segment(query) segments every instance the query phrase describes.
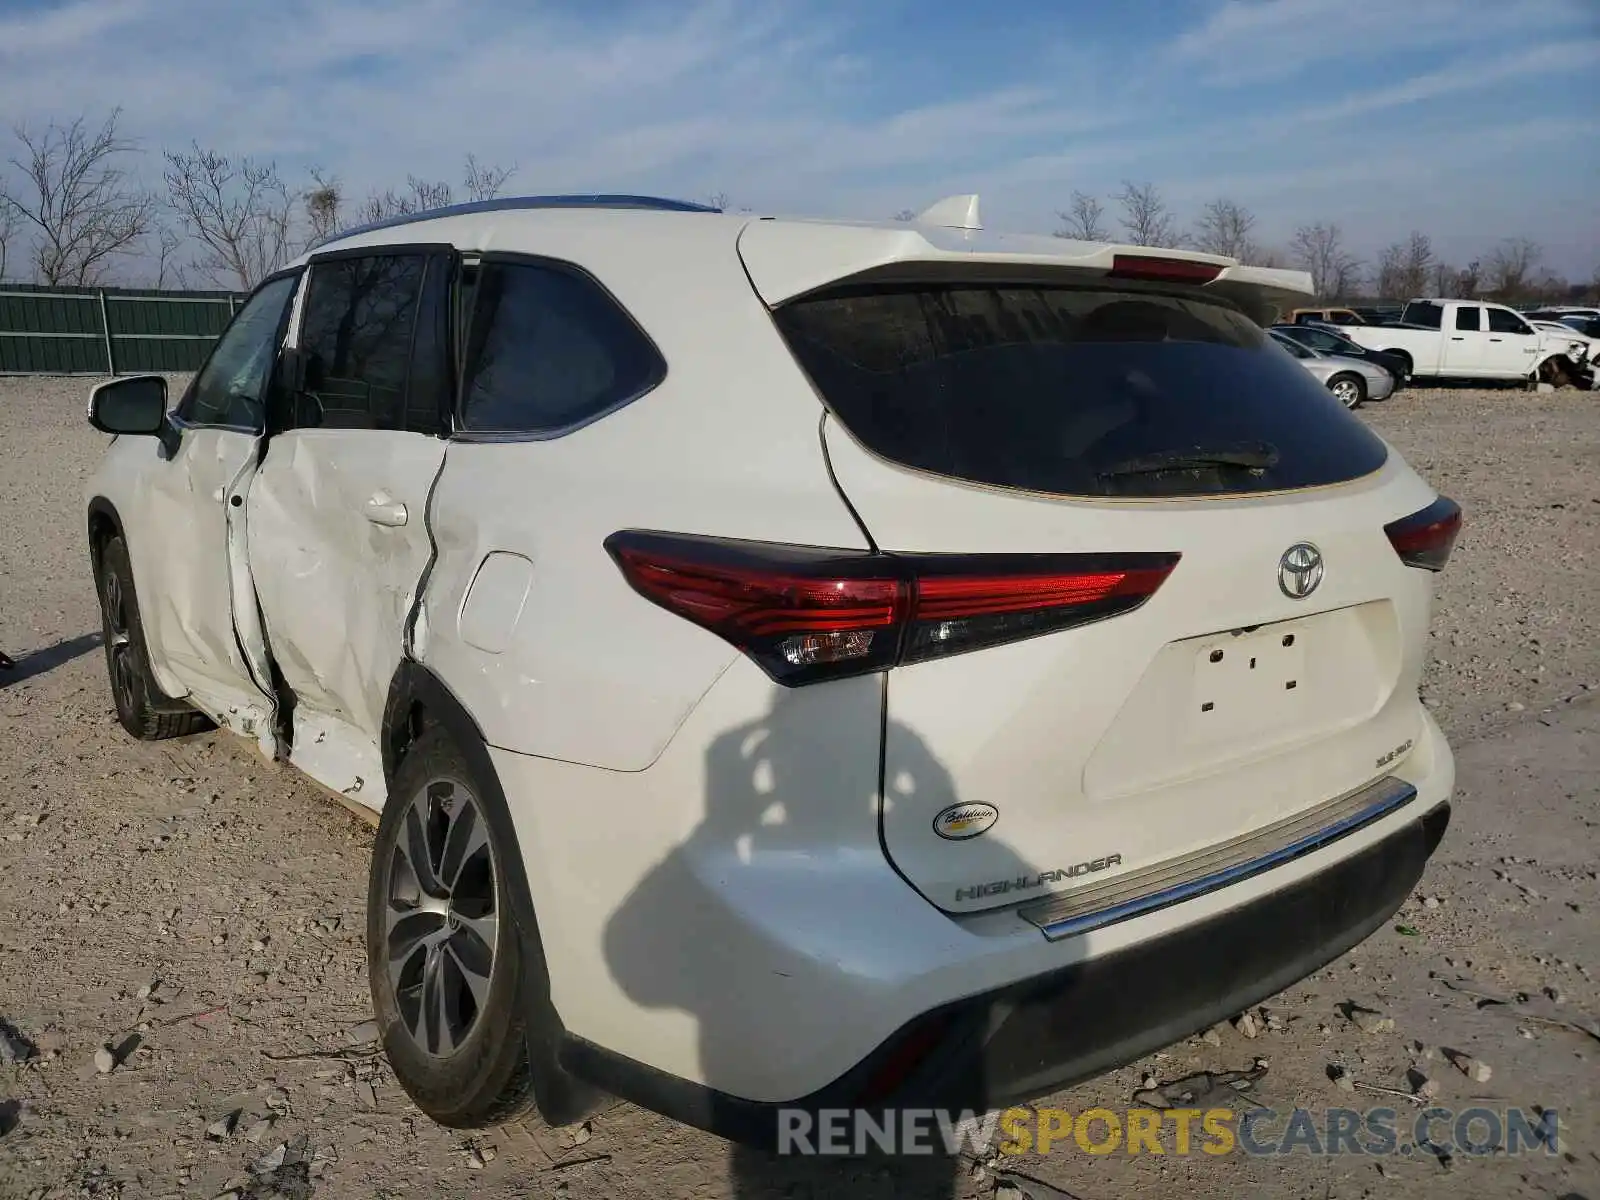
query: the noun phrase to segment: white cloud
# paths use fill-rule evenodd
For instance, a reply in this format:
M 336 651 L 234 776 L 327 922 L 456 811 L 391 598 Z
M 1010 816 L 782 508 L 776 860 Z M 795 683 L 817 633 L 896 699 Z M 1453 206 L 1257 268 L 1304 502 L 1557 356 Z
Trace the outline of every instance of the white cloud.
M 1165 50 L 1170 61 L 1204 65 L 1203 80 L 1214 85 L 1239 85 L 1313 72 L 1306 81 L 1325 90 L 1339 81 L 1339 74 L 1317 75 L 1317 70 L 1337 71 L 1338 60 L 1365 60 L 1473 45 L 1503 46 L 1507 37 L 1532 40 L 1598 26 L 1594 0 L 1499 0 L 1488 4 L 1475 0 L 1381 0 L 1227 0 L 1204 20 L 1177 36 Z
M 959 69 L 960 42 L 941 46 L 943 76 L 902 63 L 928 46 L 873 43 L 860 36 L 849 9 L 799 0 L 699 0 L 688 6 L 542 5 L 526 0 L 75 0 L 0 15 L 0 114 L 34 124 L 124 106 L 123 129 L 153 151 L 199 143 L 276 160 L 293 176 L 314 164 L 336 172 L 354 195 L 416 175 L 457 181 L 465 153 L 520 167 L 512 186 L 522 192 L 645 190 L 692 198 L 725 189 L 737 204 L 826 213 L 880 215 L 979 188 L 991 220 L 1048 229 L 1074 186 L 1107 192 L 1124 176 L 1155 181 L 1175 197 L 1209 198 L 1211 184 L 1246 203 L 1306 208 L 1333 219 L 1359 204 L 1348 181 L 1315 157 L 1326 147 L 1376 138 L 1384 162 L 1394 133 L 1415 165 L 1404 181 L 1368 171 L 1359 186 L 1419 189 L 1430 173 L 1453 170 L 1444 146 L 1480 119 L 1459 119 L 1456 97 L 1494 86 L 1582 70 L 1599 53 L 1595 0 L 1409 0 L 1399 17 L 1393 0 L 1233 0 L 1147 57 L 1064 36 L 1058 45 L 1025 46 L 1000 81 L 988 84 Z M 1372 80 L 1356 68 L 1377 52 L 1401 55 L 1414 73 Z M 1531 204 L 1549 189 L 1512 171 L 1492 185 Z M 1496 129 L 1532 114 L 1514 102 L 1493 119 Z M 1408 124 L 1378 131 L 1373 123 L 1393 111 Z M 159 157 L 149 154 L 144 174 L 157 183 Z

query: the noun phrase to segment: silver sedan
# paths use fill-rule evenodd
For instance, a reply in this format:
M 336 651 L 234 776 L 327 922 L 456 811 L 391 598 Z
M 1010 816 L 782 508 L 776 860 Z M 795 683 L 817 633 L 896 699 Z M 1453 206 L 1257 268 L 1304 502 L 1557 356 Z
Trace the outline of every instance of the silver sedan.
M 1269 335 L 1326 386 L 1347 409 L 1355 409 L 1368 400 L 1380 401 L 1388 398 L 1394 390 L 1394 379 L 1387 370 L 1362 360 L 1329 354 L 1312 349 L 1272 330 Z

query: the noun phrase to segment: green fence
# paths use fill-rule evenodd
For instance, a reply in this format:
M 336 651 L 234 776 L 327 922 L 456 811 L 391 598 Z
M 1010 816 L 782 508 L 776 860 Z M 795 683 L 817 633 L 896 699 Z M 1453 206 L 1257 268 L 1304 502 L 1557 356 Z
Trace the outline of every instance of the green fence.
M 9 283 L 0 285 L 0 374 L 74 374 L 107 375 L 152 372 L 196 371 L 246 295 L 222 291 L 168 291 L 115 288 L 61 288 Z

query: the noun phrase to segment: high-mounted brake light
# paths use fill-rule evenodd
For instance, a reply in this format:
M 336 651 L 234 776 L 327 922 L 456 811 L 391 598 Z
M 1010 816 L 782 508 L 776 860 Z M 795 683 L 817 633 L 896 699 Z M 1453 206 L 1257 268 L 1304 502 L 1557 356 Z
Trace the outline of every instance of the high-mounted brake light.
M 1174 283 L 1206 284 L 1212 282 L 1220 275 L 1222 267 L 1218 264 L 1182 259 L 1143 255 L 1116 254 L 1113 258 L 1113 265 L 1107 277 Z
M 1387 524 L 1384 529 L 1398 556 L 1409 566 L 1438 571 L 1446 565 L 1462 525 L 1462 509 L 1451 499 L 1441 496 L 1428 506 L 1408 516 Z
M 1151 596 L 1178 562 L 1178 554 L 963 555 L 884 554 L 629 530 L 613 534 L 604 544 L 632 587 L 648 600 L 711 631 L 752 656 L 777 682 L 793 686 L 820 679 L 859 674 L 1036 636 L 1131 611 Z

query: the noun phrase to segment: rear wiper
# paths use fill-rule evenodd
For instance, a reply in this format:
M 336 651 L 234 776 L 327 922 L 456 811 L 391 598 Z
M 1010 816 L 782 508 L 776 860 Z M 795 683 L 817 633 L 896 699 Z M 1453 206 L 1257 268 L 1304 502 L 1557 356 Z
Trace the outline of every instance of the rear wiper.
M 1188 470 L 1201 470 L 1211 467 L 1232 467 L 1260 471 L 1274 466 L 1279 460 L 1279 451 L 1272 444 L 1263 442 L 1230 446 L 1200 447 L 1160 452 L 1128 459 L 1098 473 L 1101 479 Z

